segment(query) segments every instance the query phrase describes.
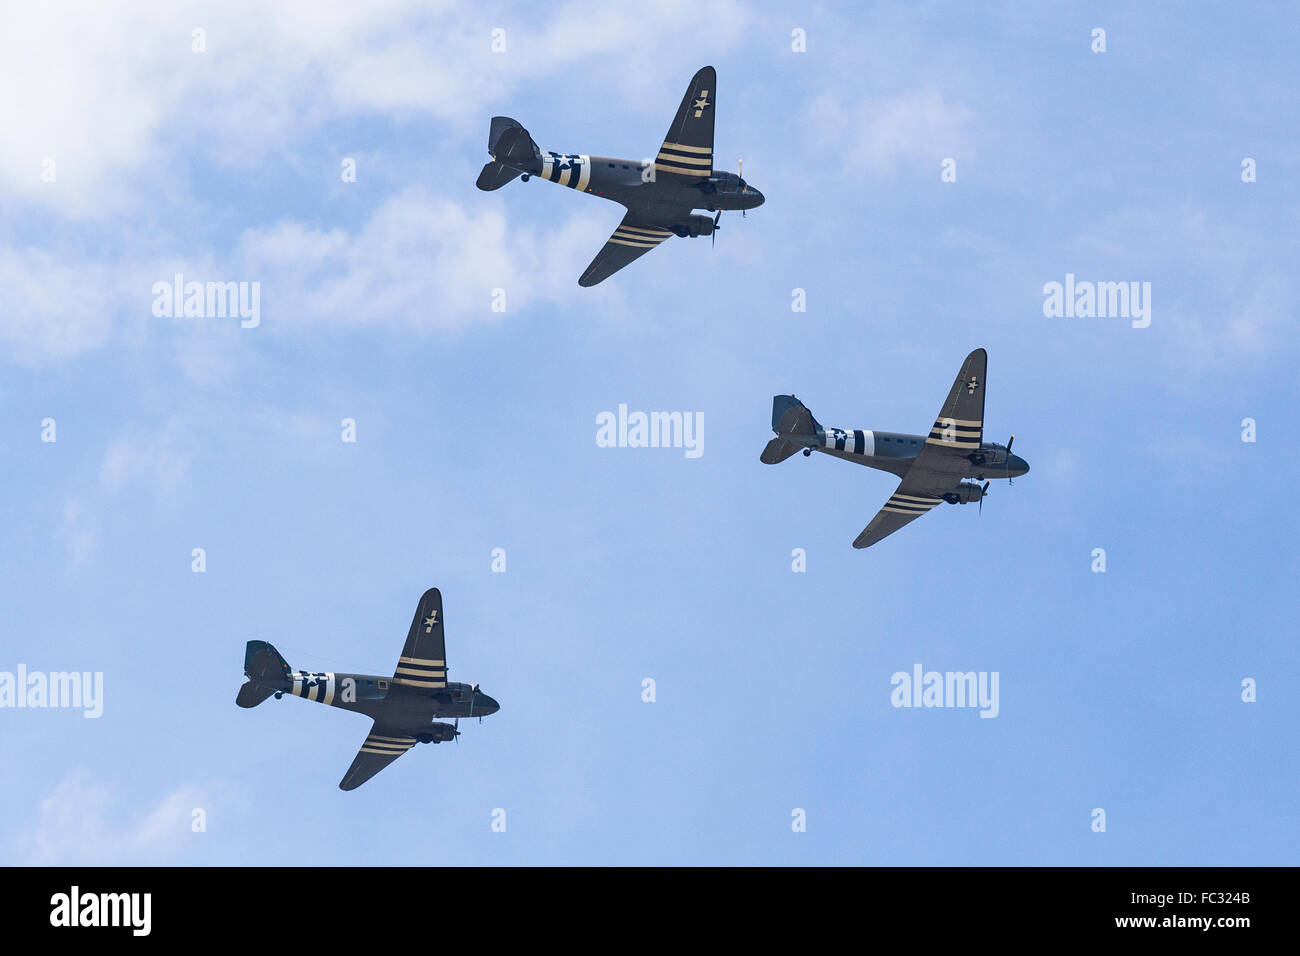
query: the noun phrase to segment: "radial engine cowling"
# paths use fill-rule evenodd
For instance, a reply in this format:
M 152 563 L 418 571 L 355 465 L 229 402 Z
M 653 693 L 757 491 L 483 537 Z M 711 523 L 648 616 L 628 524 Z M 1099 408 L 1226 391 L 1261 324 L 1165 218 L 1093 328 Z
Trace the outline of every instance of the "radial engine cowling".
M 978 482 L 962 481 L 955 491 L 944 496 L 945 500 L 951 503 L 958 503 L 963 504 L 977 502 L 986 494 L 983 488 Z
M 451 723 L 435 722 L 426 730 L 416 735 L 416 739 L 423 743 L 436 743 L 452 741 L 459 734 Z
M 710 235 L 714 230 L 714 220 L 707 216 L 694 214 L 688 217 L 686 221 L 673 226 L 673 232 L 680 237 L 696 237 Z

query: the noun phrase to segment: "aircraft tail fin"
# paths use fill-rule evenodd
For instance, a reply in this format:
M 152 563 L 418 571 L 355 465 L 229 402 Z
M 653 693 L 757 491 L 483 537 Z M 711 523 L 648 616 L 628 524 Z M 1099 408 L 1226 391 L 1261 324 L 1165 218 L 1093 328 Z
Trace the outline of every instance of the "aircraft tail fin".
M 252 681 L 272 682 L 291 679 L 292 673 L 290 666 L 272 644 L 258 640 L 249 640 L 246 645 L 244 672 Z
M 283 689 L 282 683 L 291 679 L 291 668 L 271 643 L 258 640 L 249 640 L 246 645 L 244 671 L 249 680 L 241 687 L 235 702 L 242 707 L 255 707 L 278 689 Z
M 769 441 L 759 459 L 765 464 L 775 464 L 785 460 L 809 445 L 803 439 L 815 435 L 821 428 L 808 409 L 794 395 L 778 395 L 773 398 L 772 427 L 778 436 Z
M 773 397 L 772 428 L 778 435 L 814 435 L 822 428 L 810 412 L 794 395 L 778 395 Z
M 522 173 L 540 172 L 542 165 L 541 151 L 526 129 L 513 118 L 497 116 L 492 118 L 487 149 L 496 163 L 515 169 Z

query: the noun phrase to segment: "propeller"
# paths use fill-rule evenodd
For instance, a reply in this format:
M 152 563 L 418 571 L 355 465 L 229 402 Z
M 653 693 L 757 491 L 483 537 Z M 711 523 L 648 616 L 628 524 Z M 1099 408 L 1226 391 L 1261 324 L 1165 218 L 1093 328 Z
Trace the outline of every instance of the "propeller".
M 741 181 L 743 190 L 743 158 L 738 160 L 738 177 Z M 746 211 L 742 207 L 742 218 L 746 218 Z
M 982 503 L 983 499 L 986 495 L 991 482 L 990 480 L 986 480 L 981 490 L 982 491 L 981 498 L 979 502 L 979 509 L 978 514 L 982 516 Z
M 1009 464 L 1011 456 L 1011 449 L 1014 442 L 1014 434 L 1012 434 L 1009 439 L 1006 449 L 1006 459 L 1004 463 L 1004 466 L 1009 484 L 1010 486 L 1014 483 L 1009 473 Z
M 711 247 L 716 246 L 716 234 L 720 227 L 719 224 L 723 210 L 718 210 L 714 218 L 711 233 Z
M 459 746 L 459 734 L 458 725 L 459 719 L 457 716 L 454 721 L 454 730 L 453 739 L 457 747 Z

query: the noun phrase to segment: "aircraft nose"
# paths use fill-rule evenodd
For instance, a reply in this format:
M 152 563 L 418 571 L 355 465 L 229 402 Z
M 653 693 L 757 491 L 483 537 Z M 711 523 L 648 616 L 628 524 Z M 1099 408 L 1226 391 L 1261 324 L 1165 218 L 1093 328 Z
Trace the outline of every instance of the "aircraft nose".
M 752 194 L 750 202 L 749 208 L 755 208 L 762 205 L 765 201 L 765 198 L 761 192 L 750 187 L 749 192 Z
M 1012 456 L 1012 467 L 1022 475 L 1028 473 L 1030 467 L 1024 459 L 1018 456 Z
M 491 714 L 497 712 L 500 708 L 499 702 L 487 695 L 480 694 L 477 710 L 484 714 Z

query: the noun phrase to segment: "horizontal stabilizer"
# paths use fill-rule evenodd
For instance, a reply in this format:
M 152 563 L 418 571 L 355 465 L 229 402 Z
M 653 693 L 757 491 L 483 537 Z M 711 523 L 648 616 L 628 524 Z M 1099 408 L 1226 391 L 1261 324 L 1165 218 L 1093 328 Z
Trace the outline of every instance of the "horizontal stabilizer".
M 782 462 L 799 451 L 802 446 L 778 437 L 769 441 L 759 458 L 761 462 L 767 464 L 774 464 Z
M 237 705 L 244 708 L 249 708 L 257 706 L 273 693 L 275 689 L 250 681 L 242 685 L 236 699 Z
M 480 190 L 492 191 L 500 188 L 520 175 L 520 171 L 495 161 L 491 161 L 484 166 L 477 179 L 476 184 Z

